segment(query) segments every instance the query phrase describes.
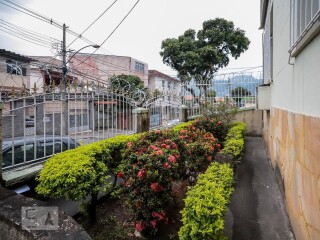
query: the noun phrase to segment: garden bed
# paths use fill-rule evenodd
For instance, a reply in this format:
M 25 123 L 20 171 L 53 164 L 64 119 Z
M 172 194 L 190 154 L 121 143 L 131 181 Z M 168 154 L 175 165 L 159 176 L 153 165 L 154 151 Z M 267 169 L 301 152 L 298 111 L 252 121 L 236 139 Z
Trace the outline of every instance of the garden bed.
M 121 194 L 117 199 L 109 199 L 102 202 L 97 208 L 97 224 L 91 225 L 87 222 L 87 218 L 83 215 L 79 215 L 75 217 L 76 221 L 83 226 L 87 233 L 95 240 L 122 240 L 129 239 L 127 240 L 142 239 L 134 235 L 135 229 L 132 219 L 132 215 L 129 208 L 126 205 L 127 196 L 125 194 Z M 173 183 L 172 192 L 173 190 L 174 201 L 166 210 L 169 220 L 168 224 L 163 223 L 159 225 L 159 230 L 153 239 L 165 240 L 166 239 L 178 239 L 177 234 L 182 225 L 181 221 L 181 215 L 180 211 L 183 209 L 184 205 L 183 201 L 186 195 L 188 184 L 189 186 L 188 179 L 183 181 L 177 181 Z
M 89 215 L 76 218 L 94 239 L 136 239 L 141 235 L 149 239 L 191 239 L 224 239 L 224 222 L 223 217 L 233 189 L 233 168 L 235 161 L 240 162 L 244 143 L 243 139 L 245 128 L 244 123 L 232 124 L 226 124 L 217 119 L 203 118 L 190 123 L 182 124 L 169 130 L 157 130 L 131 136 L 120 136 L 84 146 L 55 156 L 48 160 L 38 179 L 40 183 L 36 189 L 40 194 L 51 197 L 63 197 L 74 200 L 81 200 L 91 194 L 91 202 L 86 204 L 83 212 Z M 120 191 L 114 191 L 108 199 L 98 205 L 97 196 L 109 170 L 115 174 L 122 184 L 118 187 Z M 189 184 L 194 186 L 187 189 Z

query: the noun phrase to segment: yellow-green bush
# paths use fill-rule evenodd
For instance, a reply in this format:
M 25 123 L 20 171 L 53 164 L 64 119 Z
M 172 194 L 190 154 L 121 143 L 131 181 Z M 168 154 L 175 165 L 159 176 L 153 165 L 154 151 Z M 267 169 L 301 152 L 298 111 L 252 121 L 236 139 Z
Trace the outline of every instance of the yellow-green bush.
M 182 123 L 177 125 L 170 129 L 173 133 L 178 133 L 182 130 L 187 128 L 187 127 L 192 125 L 194 121 L 187 121 L 189 122 Z
M 183 225 L 179 232 L 179 239 L 183 240 L 222 239 L 226 239 L 223 233 L 224 227 L 224 216 L 228 202 L 233 191 L 233 171 L 229 164 L 221 164 L 214 162 L 209 167 L 204 174 L 200 175 L 196 185 L 190 188 L 189 187 L 185 201 L 185 207 L 181 212 Z
M 224 147 L 221 151 L 220 153 L 223 154 L 230 155 L 232 156 L 234 161 L 237 162 L 241 160 L 244 147 L 244 136 L 246 129 L 246 124 L 241 122 L 236 122 L 230 129 L 227 134 L 227 135 L 226 139 L 224 143 Z
M 92 195 L 97 193 L 101 187 L 106 182 L 108 169 L 104 162 L 111 158 L 107 151 L 102 157 L 102 148 L 97 143 L 85 146 L 81 146 L 75 149 L 66 151 L 60 154 L 57 154 L 51 157 L 45 164 L 37 179 L 39 183 L 35 190 L 42 195 L 52 197 L 62 197 L 74 200 L 80 200 L 85 198 L 88 194 Z

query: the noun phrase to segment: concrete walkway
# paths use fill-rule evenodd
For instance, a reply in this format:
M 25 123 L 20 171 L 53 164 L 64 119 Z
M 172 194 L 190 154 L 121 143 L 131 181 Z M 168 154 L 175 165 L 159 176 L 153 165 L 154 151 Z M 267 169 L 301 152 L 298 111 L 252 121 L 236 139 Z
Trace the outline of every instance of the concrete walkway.
M 278 186 L 274 172 L 268 160 L 264 142 L 260 137 L 247 137 L 246 142 L 244 155 L 242 163 L 238 165 L 235 176 L 236 180 L 235 191 L 232 196 L 231 202 L 226 217 L 225 227 L 228 238 L 234 240 L 292 240 L 294 239 L 284 203 L 280 190 Z

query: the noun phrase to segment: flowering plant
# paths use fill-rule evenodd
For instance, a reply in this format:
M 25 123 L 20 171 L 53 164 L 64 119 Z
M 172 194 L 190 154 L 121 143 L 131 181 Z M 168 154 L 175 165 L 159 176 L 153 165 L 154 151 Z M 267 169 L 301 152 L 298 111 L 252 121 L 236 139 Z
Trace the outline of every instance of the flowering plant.
M 216 152 L 220 151 L 220 145 L 217 140 L 213 135 L 213 134 L 200 129 L 193 126 L 189 126 L 188 128 L 180 131 L 178 138 L 185 143 L 184 147 L 184 151 L 180 151 L 184 153 L 183 156 L 186 160 L 187 169 L 192 172 L 200 172 L 204 171 L 213 159 L 214 159 Z
M 150 131 L 142 136 L 139 142 L 129 142 L 126 151 L 124 155 L 127 160 L 123 175 L 125 178 L 125 190 L 129 192 L 128 203 L 136 221 L 135 226 L 137 231 L 143 232 L 156 233 L 159 222 L 167 220 L 164 209 L 172 199 L 171 192 L 172 182 L 177 176 L 178 161 L 180 161 L 180 154 L 176 143 L 171 140 L 169 131 Z
M 224 141 L 229 128 L 229 125 L 215 118 L 206 117 L 202 117 L 194 121 L 193 126 L 200 129 L 204 130 L 213 134 L 217 139 L 220 144 L 222 144 Z

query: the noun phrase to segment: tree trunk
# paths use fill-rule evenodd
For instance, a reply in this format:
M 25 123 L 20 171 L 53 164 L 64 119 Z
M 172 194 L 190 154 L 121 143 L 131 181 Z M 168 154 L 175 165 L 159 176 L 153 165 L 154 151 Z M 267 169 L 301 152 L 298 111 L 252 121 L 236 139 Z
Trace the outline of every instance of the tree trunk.
M 89 207 L 89 219 L 90 223 L 95 223 L 96 221 L 96 209 L 98 198 L 98 193 L 93 193 L 95 194 L 91 194 L 92 199 L 91 200 Z

